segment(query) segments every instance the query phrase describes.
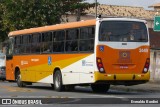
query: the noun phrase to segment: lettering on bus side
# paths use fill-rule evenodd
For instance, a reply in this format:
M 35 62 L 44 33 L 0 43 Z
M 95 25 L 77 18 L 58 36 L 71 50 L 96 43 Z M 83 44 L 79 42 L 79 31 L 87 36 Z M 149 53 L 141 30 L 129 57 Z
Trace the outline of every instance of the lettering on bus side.
M 82 66 L 93 66 L 93 62 L 89 62 L 85 60 L 82 60 Z
M 38 62 L 40 60 L 38 59 L 31 59 L 32 62 Z
M 21 64 L 22 65 L 27 65 L 28 63 L 28 61 L 23 61 L 22 59 Z

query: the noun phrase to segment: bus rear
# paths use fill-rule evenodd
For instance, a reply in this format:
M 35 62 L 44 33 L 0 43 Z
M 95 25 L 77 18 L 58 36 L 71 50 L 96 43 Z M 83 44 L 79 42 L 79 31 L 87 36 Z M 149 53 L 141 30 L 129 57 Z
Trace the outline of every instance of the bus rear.
M 97 31 L 96 56 L 96 62 L 95 83 L 105 84 L 124 85 L 134 85 L 144 83 L 148 81 L 150 77 L 150 73 L 148 72 L 150 61 L 149 39 L 147 25 L 146 21 L 134 19 L 118 18 L 110 18 L 106 19 L 99 19 L 96 24 L 97 24 Z M 94 87 L 91 88 L 94 89 Z

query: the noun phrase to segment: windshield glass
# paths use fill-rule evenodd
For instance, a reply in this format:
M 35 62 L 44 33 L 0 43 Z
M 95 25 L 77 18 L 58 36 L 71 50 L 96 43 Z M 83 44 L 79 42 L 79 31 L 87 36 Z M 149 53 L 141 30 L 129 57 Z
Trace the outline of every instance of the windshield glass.
M 99 33 L 99 41 L 107 41 L 124 42 L 147 42 L 148 40 L 147 29 L 144 23 L 143 22 L 127 21 L 103 21 L 100 26 Z

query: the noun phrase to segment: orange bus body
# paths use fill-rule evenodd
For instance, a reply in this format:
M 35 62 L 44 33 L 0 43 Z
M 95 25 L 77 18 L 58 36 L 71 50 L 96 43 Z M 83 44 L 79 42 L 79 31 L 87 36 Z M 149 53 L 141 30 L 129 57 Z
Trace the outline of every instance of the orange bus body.
M 137 25 L 135 23 L 143 23 L 143 27 L 144 25 L 146 29 L 142 29 L 142 34 L 145 30 L 148 34 L 148 32 L 145 21 L 119 18 L 115 19 L 113 18 L 105 19 L 101 19 L 91 20 L 85 21 L 75 22 L 64 24 L 60 24 L 49 26 L 34 28 L 15 31 L 9 33 L 9 37 L 12 38 L 25 35 L 31 35 L 36 33 L 40 33 L 42 38 L 42 33 L 48 32 L 52 32 L 52 36 L 53 36 L 53 33 L 57 31 L 65 30 L 65 43 L 67 43 L 69 40 L 66 39 L 69 33 L 68 33 L 70 29 L 74 30 L 78 36 L 77 43 L 80 47 L 81 42 L 89 46 L 86 41 L 81 38 L 81 28 L 87 28 L 87 32 L 89 32 L 88 28 L 94 29 L 95 32 L 91 31 L 90 35 L 94 34 L 94 47 L 93 51 L 80 52 L 81 48 L 78 47 L 78 51 L 70 52 L 66 52 L 65 47 L 69 44 L 65 44 L 63 48 L 65 53 L 54 53 L 53 51 L 49 53 L 45 53 L 41 52 L 37 54 L 38 53 L 18 54 L 13 55 L 13 57 L 7 59 L 6 66 L 6 79 L 10 81 L 12 80 L 16 80 L 17 72 L 21 72 L 21 78 L 23 82 L 32 82 L 30 83 L 36 82 L 49 83 L 54 84 L 54 75 L 56 75 L 56 71 L 61 71 L 62 81 L 63 85 L 79 85 L 83 84 L 92 85 L 93 90 L 105 91 L 100 89 L 97 89 L 97 87 L 103 87 L 105 83 L 109 86 L 110 84 L 117 85 L 134 85 L 138 84 L 145 83 L 150 80 L 150 72 L 148 71 L 150 58 L 149 38 L 147 33 L 147 41 L 134 42 L 118 41 L 100 41 L 100 35 L 101 23 L 106 21 L 110 21 L 114 22 L 118 21 L 130 23 L 131 22 L 136 26 L 134 30 L 137 30 Z M 52 42 L 54 41 L 53 37 L 52 38 Z M 72 42 L 76 39 L 73 39 Z M 107 89 L 108 87 L 104 88 Z
M 38 71 L 39 67 L 42 71 L 46 71 L 46 70 L 42 70 L 47 68 L 47 72 L 46 75 L 42 76 L 40 76 L 40 78 L 36 76 L 38 78 L 36 79 L 30 79 L 35 81 L 32 82 L 38 82 L 36 81 L 46 76 L 47 75 L 51 75 L 53 72 L 54 65 L 48 69 L 47 63 L 49 63 L 45 60 L 47 60 L 48 55 L 44 55 L 45 54 L 41 55 L 18 55 L 14 56 L 12 60 L 7 60 L 6 65 L 7 65 L 6 74 L 6 79 L 10 81 L 15 81 L 15 70 L 16 68 L 20 68 L 22 71 L 29 67 L 29 72 L 33 74 L 36 68 Z M 83 27 L 91 26 L 95 26 L 96 22 L 96 20 L 87 20 L 89 21 L 72 22 L 73 23 L 58 24 L 49 26 L 34 28 L 27 29 L 16 31 L 11 32 L 9 33 L 9 37 L 14 37 L 18 35 L 30 34 L 35 33 L 45 32 L 49 31 L 53 31 L 67 29 Z M 70 60 L 71 56 L 73 59 L 74 57 L 80 59 L 77 57 L 83 56 L 81 57 L 88 55 L 88 54 L 81 55 L 83 54 L 77 55 L 72 55 L 74 54 L 68 55 L 53 55 L 55 54 L 51 55 L 56 58 L 54 61 L 55 65 L 57 60 L 59 64 L 60 63 L 59 60 L 62 60 L 61 64 L 64 61 L 61 59 L 65 59 L 65 58 Z M 30 61 L 33 58 L 38 59 L 40 62 L 36 64 Z M 26 61 L 29 63 L 26 65 L 21 66 L 22 61 Z M 31 75 L 28 77 L 32 78 L 32 75 Z M 61 68 L 65 67 L 64 66 L 63 64 Z M 71 63 L 73 63 L 72 61 Z M 24 77 L 26 77 L 25 75 Z M 33 78 L 35 78 L 34 76 Z M 43 65 L 45 66 L 42 66 Z

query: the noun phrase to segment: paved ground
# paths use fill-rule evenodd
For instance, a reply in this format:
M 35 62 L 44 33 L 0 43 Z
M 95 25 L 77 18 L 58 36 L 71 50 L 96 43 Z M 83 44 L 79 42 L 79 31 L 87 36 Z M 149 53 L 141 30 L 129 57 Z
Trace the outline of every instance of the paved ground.
M 0 96 L 11 96 L 9 97 L 28 96 L 26 97 L 30 96 L 34 97 L 35 96 L 55 97 L 59 97 L 78 98 L 89 98 L 94 96 L 96 99 L 98 96 L 103 98 L 103 95 L 117 95 L 117 97 L 120 95 L 129 95 L 135 93 L 133 94 L 137 95 L 145 93 L 145 95 L 148 95 L 153 94 L 154 98 L 156 95 L 156 93 L 160 94 L 160 84 L 158 83 L 153 82 L 149 82 L 145 84 L 136 85 L 132 86 L 120 86 L 122 85 L 114 86 L 112 85 L 110 89 L 107 93 L 100 94 L 96 94 L 92 92 L 90 87 L 79 87 L 77 86 L 75 90 L 72 92 L 57 92 L 52 89 L 50 85 L 51 84 L 46 84 L 36 83 L 31 86 L 29 86 L 22 88 L 17 87 L 17 85 L 16 83 L 12 83 L 5 81 L 6 82 L 0 81 Z M 159 97 L 160 97 L 160 96 L 156 96 Z
M 112 89 L 123 90 L 124 91 L 131 92 L 135 91 L 138 92 L 145 92 L 154 93 L 158 93 L 156 92 L 160 93 L 160 82 L 155 82 L 151 81 L 145 84 L 136 85 L 132 86 L 111 86 Z
M 93 101 L 93 103 L 97 101 L 98 102 L 105 100 L 106 101 L 110 101 L 110 103 L 113 103 L 112 107 L 120 106 L 125 107 L 125 105 L 120 105 L 119 102 L 128 101 L 130 101 L 130 98 L 138 98 L 141 100 L 143 100 L 143 98 L 148 98 L 146 99 L 154 98 L 159 99 L 160 97 L 160 87 L 159 83 L 149 82 L 145 84 L 138 85 L 132 86 L 111 86 L 110 90 L 106 93 L 97 94 L 92 92 L 90 87 L 76 87 L 76 89 L 72 92 L 57 92 L 52 89 L 50 85 L 51 84 L 44 84 L 38 83 L 31 85 L 33 86 L 28 86 L 24 88 L 19 88 L 16 83 L 12 83 L 5 81 L 6 82 L 0 81 L 0 98 L 38 98 L 57 98 L 63 100 L 64 97 L 64 100 L 68 99 L 72 101 L 69 103 L 77 103 L 78 101 L 88 102 L 91 104 L 89 105 L 87 103 L 87 107 L 96 106 L 100 106 L 98 105 L 92 104 Z M 67 105 L 65 103 L 65 106 L 70 107 L 70 106 L 73 107 L 73 104 L 69 105 L 71 104 Z M 78 107 L 81 107 L 80 103 L 79 105 L 75 105 Z M 105 107 L 107 105 L 101 104 L 102 107 L 104 106 Z M 149 107 L 148 104 L 144 106 L 147 107 Z M 94 98 L 93 100 L 87 98 Z M 133 105 L 129 104 L 132 106 L 135 106 Z M 158 106 L 156 105 L 154 104 L 154 106 Z M 50 106 L 52 105 L 48 105 L 46 106 Z M 113 104 L 118 103 L 115 105 Z M 58 106 L 60 105 L 55 105 Z

